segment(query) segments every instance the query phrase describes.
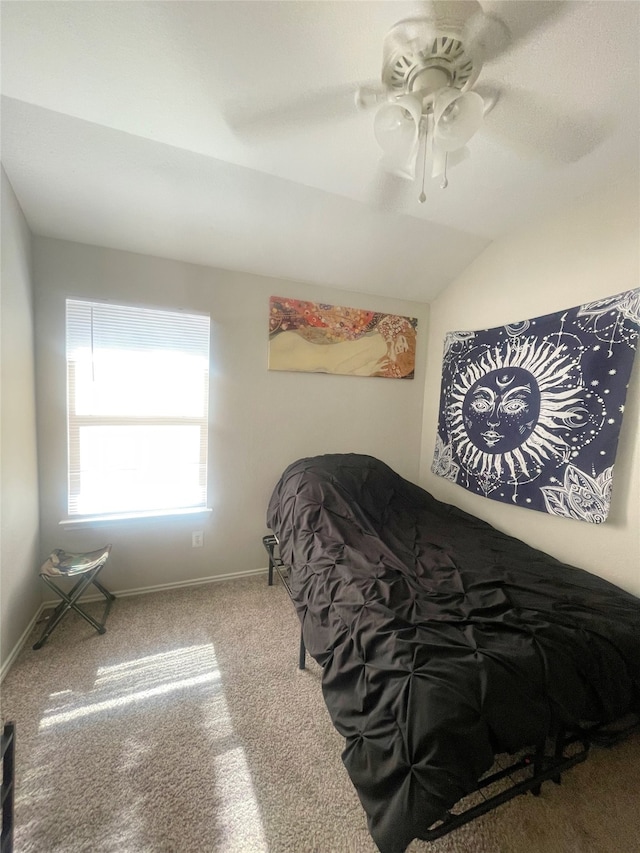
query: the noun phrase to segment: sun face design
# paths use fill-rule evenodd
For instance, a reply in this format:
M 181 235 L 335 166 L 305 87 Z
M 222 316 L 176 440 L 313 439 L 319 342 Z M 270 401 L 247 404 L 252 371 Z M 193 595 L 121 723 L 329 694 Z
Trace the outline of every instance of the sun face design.
M 512 451 L 529 437 L 538 419 L 540 408 L 540 393 L 537 385 L 529 372 L 517 366 L 491 371 L 474 383 L 464 397 L 462 413 L 465 427 L 470 440 L 479 450 L 487 450 L 493 453 L 502 453 Z
M 460 467 L 477 479 L 485 495 L 506 482 L 517 485 L 535 479 L 544 466 L 564 464 L 587 440 L 587 429 L 595 420 L 585 396 L 578 363 L 565 345 L 530 337 L 517 340 L 512 339 L 496 345 L 467 362 L 451 381 L 445 413 L 448 433 Z

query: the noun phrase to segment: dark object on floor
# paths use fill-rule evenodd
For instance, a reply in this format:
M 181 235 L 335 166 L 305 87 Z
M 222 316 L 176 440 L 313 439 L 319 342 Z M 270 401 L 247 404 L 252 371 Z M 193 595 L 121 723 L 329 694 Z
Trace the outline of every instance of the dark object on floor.
M 349 454 L 302 459 L 287 468 L 273 492 L 266 520 L 277 539 L 280 561 L 289 568 L 288 587 L 300 618 L 305 647 L 322 667 L 323 694 L 334 724 L 347 742 L 342 758 L 367 814 L 370 832 L 382 853 L 402 852 L 413 838 L 434 839 L 519 793 L 538 792 L 547 778 L 559 782 L 561 771 L 583 759 L 598 731 L 627 714 L 640 712 L 640 600 L 597 576 L 562 563 L 450 505 L 443 504 L 372 457 Z M 486 803 L 452 817 L 449 812 L 468 794 L 485 787 L 496 755 L 519 756 L 503 776 L 528 768 L 532 775 Z
M 68 553 L 60 549 L 53 550 L 40 569 L 40 577 L 62 600 L 52 613 L 39 640 L 33 646 L 34 650 L 40 649 L 55 628 L 70 609 L 74 610 L 95 628 L 101 634 L 106 633 L 105 623 L 115 596 L 99 583 L 97 578 L 107 561 L 111 550 L 111 544 L 103 548 L 87 553 Z M 97 621 L 78 604 L 78 600 L 91 584 L 95 586 L 107 601 L 101 622 Z M 77 578 L 77 580 L 68 593 L 54 581 L 64 578 Z
M 1 740 L 2 774 L 1 796 L 2 806 L 2 818 L 1 841 L 0 849 L 2 853 L 12 853 L 13 847 L 15 784 L 15 725 L 12 721 L 4 724 Z

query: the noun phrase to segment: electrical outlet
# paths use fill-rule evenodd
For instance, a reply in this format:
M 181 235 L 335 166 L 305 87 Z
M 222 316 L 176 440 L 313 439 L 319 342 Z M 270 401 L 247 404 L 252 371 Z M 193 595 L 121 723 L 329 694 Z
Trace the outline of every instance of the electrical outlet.
M 199 548 L 203 547 L 204 536 L 203 531 L 197 531 L 192 533 L 192 548 Z

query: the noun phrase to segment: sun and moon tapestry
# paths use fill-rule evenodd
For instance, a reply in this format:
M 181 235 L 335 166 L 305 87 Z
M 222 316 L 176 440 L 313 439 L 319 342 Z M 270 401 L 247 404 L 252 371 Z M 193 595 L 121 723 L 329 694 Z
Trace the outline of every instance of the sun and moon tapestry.
M 603 523 L 610 509 L 613 469 L 628 386 L 640 329 L 640 289 L 635 289 L 559 312 L 491 329 L 447 333 L 445 339 L 438 429 L 432 471 L 472 492 L 491 499 L 585 522 Z
M 414 379 L 417 324 L 418 319 L 358 309 L 273 296 L 270 299 L 269 328 L 269 352 L 268 367 L 272 370 L 316 372 L 359 376 Z

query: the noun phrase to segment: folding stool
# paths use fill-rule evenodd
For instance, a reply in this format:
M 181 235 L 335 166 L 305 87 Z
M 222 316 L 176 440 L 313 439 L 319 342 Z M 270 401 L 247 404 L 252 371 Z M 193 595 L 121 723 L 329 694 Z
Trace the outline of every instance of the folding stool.
M 51 615 L 39 640 L 34 644 L 33 649 L 40 649 L 55 628 L 69 610 L 73 609 L 87 621 L 101 634 L 106 632 L 105 624 L 111 605 L 115 598 L 96 578 L 106 563 L 112 546 L 108 545 L 103 548 L 88 553 L 68 553 L 61 549 L 55 549 L 41 567 L 40 576 L 45 583 L 62 599 Z M 106 599 L 106 606 L 100 623 L 77 604 L 78 600 L 92 583 Z M 79 578 L 68 593 L 55 583 L 54 578 Z

